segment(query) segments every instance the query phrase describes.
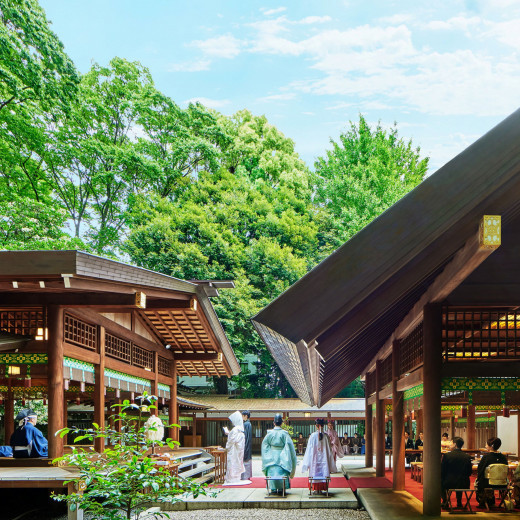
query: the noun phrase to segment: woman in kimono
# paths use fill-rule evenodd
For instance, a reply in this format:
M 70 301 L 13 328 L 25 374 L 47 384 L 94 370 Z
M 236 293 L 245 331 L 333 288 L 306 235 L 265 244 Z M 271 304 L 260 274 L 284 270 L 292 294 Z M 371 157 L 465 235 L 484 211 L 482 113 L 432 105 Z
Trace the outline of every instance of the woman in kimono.
M 24 409 L 17 416 L 18 426 L 11 436 L 10 443 L 13 450 L 13 454 L 14 458 L 27 458 L 48 457 L 48 442 L 45 438 L 40 430 L 36 427 L 37 419 L 37 415 L 32 409 Z
M 334 428 L 334 422 L 329 419 L 327 426 L 327 434 L 331 442 L 331 446 L 334 458 L 334 462 L 336 463 L 337 457 L 342 458 L 344 457 L 344 451 L 337 433 Z
M 323 433 L 324 419 L 316 419 L 316 425 L 317 431 L 311 434 L 308 441 L 306 451 L 303 459 L 302 472 L 309 470 L 309 478 L 318 479 L 322 478 L 323 480 L 314 481 L 311 490 L 317 493 L 327 490 L 327 483 L 326 478 L 330 476 L 330 472 L 337 472 L 329 436 Z
M 241 485 L 251 484 L 251 480 L 241 480 L 241 475 L 245 472 L 243 461 L 245 442 L 245 438 L 242 415 L 239 411 L 235 411 L 229 418 L 234 427 L 229 433 L 226 445 L 227 455 L 227 466 L 224 486 Z
M 286 489 L 290 489 L 290 482 L 289 478 L 293 478 L 296 469 L 297 459 L 293 441 L 287 431 L 283 430 L 281 427 L 283 420 L 282 414 L 276 414 L 274 420 L 274 428 L 268 432 L 262 443 L 261 451 L 262 455 L 262 471 L 266 477 L 279 477 L 281 480 L 269 480 L 270 490 L 279 493 L 283 493 L 283 483 L 282 478 L 286 477 Z

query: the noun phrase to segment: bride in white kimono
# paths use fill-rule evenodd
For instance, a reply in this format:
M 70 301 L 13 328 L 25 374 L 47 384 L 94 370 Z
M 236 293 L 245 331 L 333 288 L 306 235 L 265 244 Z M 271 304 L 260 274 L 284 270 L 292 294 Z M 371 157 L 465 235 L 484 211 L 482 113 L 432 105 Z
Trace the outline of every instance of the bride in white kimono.
M 226 445 L 227 455 L 227 466 L 224 486 L 245 485 L 250 484 L 251 480 L 241 480 L 241 474 L 245 472 L 243 461 L 245 442 L 245 438 L 242 415 L 239 411 L 235 411 L 229 418 L 234 427 L 229 433 Z
M 312 491 L 317 492 L 325 491 L 328 487 L 325 478 L 330 476 L 330 472 L 337 472 L 336 466 L 329 436 L 323 433 L 324 419 L 316 419 L 316 425 L 317 431 L 311 434 L 308 441 L 302 465 L 302 472 L 309 470 L 309 477 L 316 479 L 323 478 L 322 481 L 314 481 L 312 485 Z

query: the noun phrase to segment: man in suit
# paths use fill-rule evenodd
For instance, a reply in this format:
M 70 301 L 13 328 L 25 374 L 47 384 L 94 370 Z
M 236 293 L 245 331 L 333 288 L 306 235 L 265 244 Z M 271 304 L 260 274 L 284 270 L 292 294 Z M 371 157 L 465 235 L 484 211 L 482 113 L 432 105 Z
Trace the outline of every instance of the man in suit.
M 441 466 L 441 480 L 442 508 L 447 509 L 447 500 L 446 489 L 470 489 L 470 478 L 472 471 L 472 466 L 471 457 L 467 454 L 461 451 L 465 441 L 460 437 L 454 437 L 452 441 L 454 446 L 453 450 L 445 454 L 442 459 Z M 462 492 L 456 492 L 457 503 L 457 507 L 462 508 Z
M 241 480 L 250 480 L 252 477 L 252 426 L 250 420 L 250 411 L 245 409 L 242 413 L 245 440 L 243 460 L 245 472 L 241 474 Z
M 405 450 L 411 449 L 415 449 L 413 440 L 410 438 L 409 433 L 405 430 L 404 434 L 405 446 Z M 415 460 L 415 456 L 411 455 L 407 455 L 405 458 L 405 462 L 410 465 L 411 461 Z

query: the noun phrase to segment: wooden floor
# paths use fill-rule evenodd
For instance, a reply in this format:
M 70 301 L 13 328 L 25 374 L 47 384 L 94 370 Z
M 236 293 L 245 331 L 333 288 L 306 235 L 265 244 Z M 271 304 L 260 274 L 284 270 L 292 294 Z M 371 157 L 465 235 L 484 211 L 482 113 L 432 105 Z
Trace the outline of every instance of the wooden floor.
M 0 488 L 43 487 L 47 488 L 60 487 L 64 487 L 64 482 L 77 477 L 79 473 L 76 469 L 72 468 L 54 467 L 15 467 L 13 468 L 0 468 Z

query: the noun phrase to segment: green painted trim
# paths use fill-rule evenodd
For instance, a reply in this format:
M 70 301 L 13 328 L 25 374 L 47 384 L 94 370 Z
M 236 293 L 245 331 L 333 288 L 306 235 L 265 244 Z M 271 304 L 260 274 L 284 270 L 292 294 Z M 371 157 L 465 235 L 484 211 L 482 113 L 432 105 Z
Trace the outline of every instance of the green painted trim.
M 151 383 L 149 380 L 135 376 L 128 375 L 120 372 L 109 369 L 105 369 L 104 376 L 121 381 L 140 385 L 151 388 Z
M 70 368 L 82 370 L 86 372 L 93 373 L 95 372 L 94 364 L 82 361 L 67 357 L 64 357 L 64 366 Z
M 502 391 L 511 390 L 520 390 L 520 378 L 484 378 L 477 377 L 473 378 L 443 378 L 441 381 L 441 390 L 450 391 L 464 391 L 483 390 L 487 391 L 492 390 Z
M 19 364 L 33 365 L 34 364 L 48 364 L 48 358 L 47 354 L 43 353 L 0 353 L 0 365 Z
M 403 396 L 404 400 L 408 400 L 418 398 L 422 396 L 424 392 L 423 384 L 422 383 L 420 384 L 415 386 L 405 391 L 404 390 Z
M 162 383 L 158 383 L 158 390 L 162 390 L 168 392 L 170 391 L 170 386 Z

